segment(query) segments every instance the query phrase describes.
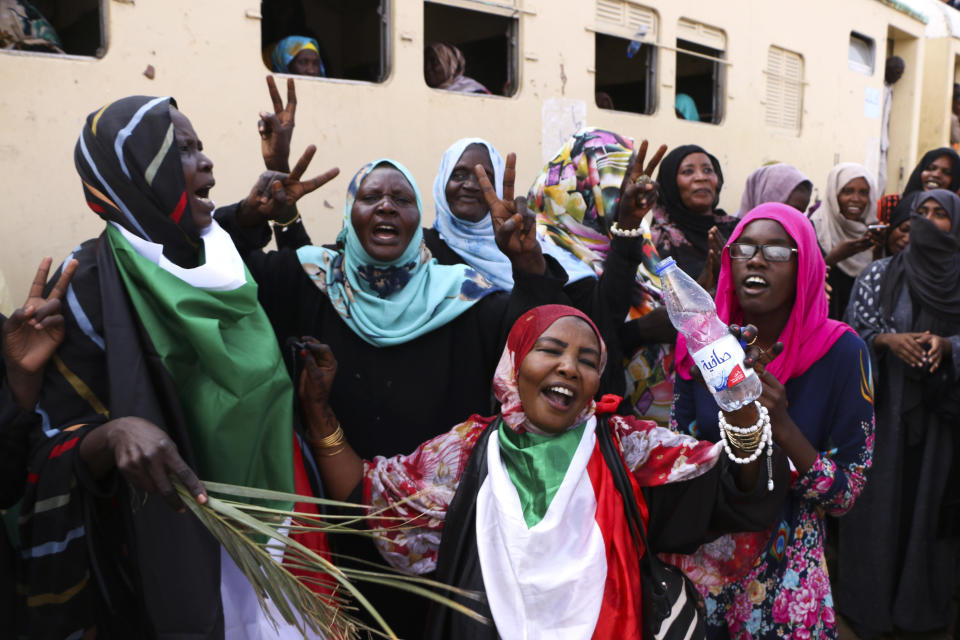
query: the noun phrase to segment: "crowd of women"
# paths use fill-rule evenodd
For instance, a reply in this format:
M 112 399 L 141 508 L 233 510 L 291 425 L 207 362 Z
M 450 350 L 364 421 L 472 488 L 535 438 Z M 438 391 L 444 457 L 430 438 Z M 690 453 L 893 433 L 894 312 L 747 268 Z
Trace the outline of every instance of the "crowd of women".
M 336 563 L 380 564 L 486 595 L 472 604 L 487 624 L 411 595 L 373 587 L 363 591 L 400 638 L 640 638 L 660 619 L 643 601 L 645 568 L 653 557 L 681 568 L 700 593 L 709 638 L 836 638 L 839 610 L 862 638 L 948 629 L 960 558 L 960 454 L 960 157 L 948 148 L 926 153 L 902 194 L 879 198 L 869 170 L 843 162 L 819 184 L 788 163 L 764 166 L 749 175 L 735 216 L 718 208 L 724 173 L 715 155 L 693 144 L 655 150 L 618 133 L 586 128 L 567 140 L 524 193 L 516 189 L 516 158 L 475 137 L 458 140 L 441 156 L 432 189 L 436 219 L 427 229 L 417 179 L 396 159 L 373 159 L 352 175 L 338 237 L 312 241 L 298 212 L 337 169 L 304 180 L 314 146 L 289 169 L 296 94 L 289 80 L 287 106 L 268 77 L 274 109 L 259 124 L 265 167 L 248 196 L 215 209 L 213 167 L 195 130 L 172 98 L 127 97 L 90 113 L 76 143 L 75 160 L 86 205 L 106 223 L 100 237 L 79 244 L 48 282 L 49 260 L 42 261 L 28 298 L 3 325 L 4 379 L 0 391 L 0 508 L 20 504 L 3 537 L 0 611 L 27 637 L 296 637 L 266 621 L 253 589 L 232 558 L 184 508 L 174 478 L 201 504 L 209 498 L 200 479 L 334 499 L 368 507 L 379 536 L 291 534 Z M 666 313 L 657 268 L 668 257 L 714 295 L 718 314 L 742 343 L 763 387 L 759 401 L 731 412 L 720 410 Z M 744 435 L 765 425 L 775 445 L 769 459 Z M 837 572 L 827 574 L 827 530 L 837 534 Z M 295 508 L 316 515 L 323 509 L 305 500 Z M 826 195 L 811 206 L 815 185 Z

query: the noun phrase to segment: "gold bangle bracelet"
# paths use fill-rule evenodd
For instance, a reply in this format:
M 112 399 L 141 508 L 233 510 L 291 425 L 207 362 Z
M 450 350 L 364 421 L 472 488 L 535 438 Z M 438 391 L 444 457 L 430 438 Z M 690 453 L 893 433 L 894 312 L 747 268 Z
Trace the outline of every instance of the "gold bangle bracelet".
M 286 227 L 297 222 L 302 218 L 298 209 L 294 208 L 296 214 L 291 219 L 285 222 L 281 222 L 277 220 L 272 221 L 277 227 Z
M 316 448 L 329 448 L 341 445 L 345 442 L 345 435 L 339 422 L 337 426 L 332 434 L 318 440 L 311 440 L 309 441 L 312 446 Z
M 322 457 L 330 457 L 335 456 L 343 452 L 346 448 L 346 446 L 342 446 L 334 451 L 328 452 L 321 452 Z

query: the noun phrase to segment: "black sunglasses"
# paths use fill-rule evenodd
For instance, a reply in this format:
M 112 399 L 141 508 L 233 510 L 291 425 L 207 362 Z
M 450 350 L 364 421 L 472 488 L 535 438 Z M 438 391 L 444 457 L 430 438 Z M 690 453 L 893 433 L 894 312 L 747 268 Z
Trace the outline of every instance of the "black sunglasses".
M 799 252 L 796 248 L 779 245 L 760 245 L 749 243 L 733 243 L 728 246 L 731 259 L 746 260 L 751 259 L 756 253 L 759 248 L 764 258 L 770 262 L 786 262 L 790 260 L 793 254 Z

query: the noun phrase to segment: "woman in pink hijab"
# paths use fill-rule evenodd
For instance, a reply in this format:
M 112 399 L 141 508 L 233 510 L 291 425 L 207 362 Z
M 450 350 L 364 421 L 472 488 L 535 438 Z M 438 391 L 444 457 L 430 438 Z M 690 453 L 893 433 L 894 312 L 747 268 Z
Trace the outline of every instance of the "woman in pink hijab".
M 790 459 L 795 476 L 778 523 L 767 534 L 737 534 L 719 539 L 680 562 L 707 598 L 708 624 L 714 633 L 736 637 L 769 638 L 793 637 L 794 631 L 808 631 L 809 637 L 836 638 L 836 623 L 823 549 L 824 514 L 839 516 L 849 510 L 863 488 L 872 453 L 874 416 L 870 358 L 865 344 L 848 325 L 827 318 L 828 305 L 824 289 L 825 265 L 814 230 L 805 216 L 786 204 L 768 203 L 751 210 L 738 224 L 724 249 L 716 297 L 718 316 L 725 322 L 758 327 L 757 343 L 768 355 L 755 367 L 764 385 L 760 401 L 768 410 L 772 421 L 788 425 L 773 437 Z M 691 379 L 692 362 L 682 336 L 677 344 L 677 378 L 672 424 L 676 430 L 709 440 L 719 440 L 718 407 L 707 390 Z

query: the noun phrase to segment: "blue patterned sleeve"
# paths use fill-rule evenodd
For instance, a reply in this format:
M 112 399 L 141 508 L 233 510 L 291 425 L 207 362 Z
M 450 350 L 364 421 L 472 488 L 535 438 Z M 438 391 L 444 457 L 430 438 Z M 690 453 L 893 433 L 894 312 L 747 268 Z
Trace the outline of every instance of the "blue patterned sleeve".
M 797 479 L 792 490 L 805 500 L 823 508 L 831 515 L 840 516 L 850 509 L 866 484 L 866 474 L 871 464 L 874 440 L 874 426 L 873 381 L 870 357 L 866 345 L 852 334 L 847 334 L 840 339 L 843 348 L 832 350 L 828 356 L 835 358 L 837 392 L 827 399 L 834 405 L 826 450 L 822 450 L 811 468 Z
M 856 280 L 851 294 L 851 298 L 844 319 L 860 336 L 873 352 L 873 342 L 877 335 L 891 331 L 885 325 L 879 302 L 880 286 L 890 258 L 871 263 Z M 874 353 L 874 364 L 876 362 Z

